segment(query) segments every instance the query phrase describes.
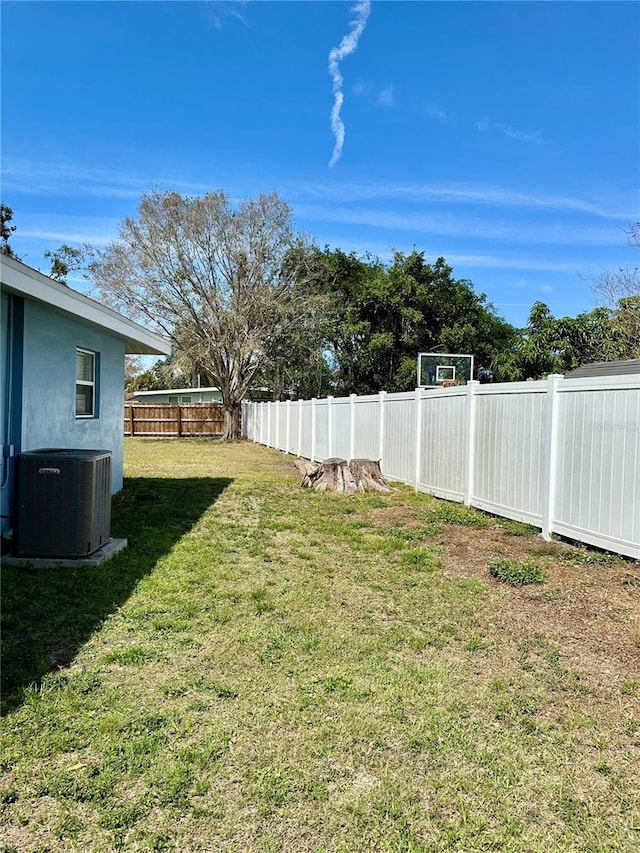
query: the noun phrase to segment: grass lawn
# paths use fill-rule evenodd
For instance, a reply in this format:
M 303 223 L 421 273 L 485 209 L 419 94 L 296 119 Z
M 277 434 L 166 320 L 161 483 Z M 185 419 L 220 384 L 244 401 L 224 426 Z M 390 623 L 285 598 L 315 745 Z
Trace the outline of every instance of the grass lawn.
M 3 570 L 3 674 L 5 707 L 0 744 L 0 800 L 3 852 L 100 851 L 394 851 L 519 851 L 639 851 L 640 845 L 640 569 L 637 563 L 542 540 L 530 529 L 396 486 L 391 495 L 347 497 L 302 491 L 289 457 L 248 443 L 126 439 L 125 490 L 114 499 L 113 536 L 129 538 L 130 548 L 99 569 Z

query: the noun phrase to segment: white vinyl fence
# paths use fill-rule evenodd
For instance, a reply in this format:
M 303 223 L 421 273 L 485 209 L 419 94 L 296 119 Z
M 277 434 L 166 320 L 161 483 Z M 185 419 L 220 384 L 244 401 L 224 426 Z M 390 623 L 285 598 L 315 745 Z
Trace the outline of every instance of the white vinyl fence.
M 243 404 L 243 434 L 252 441 L 318 462 L 330 457 L 379 459 L 385 477 L 414 485 L 416 489 L 540 527 L 545 540 L 555 533 L 640 560 L 640 374 L 614 377 L 566 379 L 553 374 L 547 380 L 485 385 L 474 382 L 450 388 L 420 389 L 406 393 Z

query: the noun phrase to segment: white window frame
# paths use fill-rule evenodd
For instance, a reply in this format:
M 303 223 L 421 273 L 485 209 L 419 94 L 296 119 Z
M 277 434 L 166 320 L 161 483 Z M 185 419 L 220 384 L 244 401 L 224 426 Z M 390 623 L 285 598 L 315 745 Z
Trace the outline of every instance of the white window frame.
M 96 417 L 96 369 L 97 353 L 82 347 L 76 347 L 76 372 L 75 389 L 79 386 L 91 387 L 92 391 L 91 402 L 92 400 L 91 413 L 78 413 L 77 408 L 77 399 L 76 402 L 76 408 L 75 415 L 77 419 L 91 419 Z M 79 379 L 77 373 L 77 357 L 79 353 L 91 356 L 92 360 L 92 380 L 85 380 Z

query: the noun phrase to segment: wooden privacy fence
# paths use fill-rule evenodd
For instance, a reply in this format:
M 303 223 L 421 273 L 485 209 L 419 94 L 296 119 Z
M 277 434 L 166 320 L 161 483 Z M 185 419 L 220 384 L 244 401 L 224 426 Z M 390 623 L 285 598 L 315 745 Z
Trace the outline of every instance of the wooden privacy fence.
M 224 430 L 224 416 L 222 404 L 216 403 L 168 404 L 152 404 L 124 403 L 124 436 L 220 437 Z

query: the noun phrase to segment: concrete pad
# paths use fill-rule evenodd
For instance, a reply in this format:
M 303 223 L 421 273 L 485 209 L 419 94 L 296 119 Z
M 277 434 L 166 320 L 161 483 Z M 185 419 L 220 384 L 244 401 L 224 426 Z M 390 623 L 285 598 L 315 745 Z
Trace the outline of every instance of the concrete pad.
M 2 565 L 11 566 L 41 568 L 45 569 L 63 567 L 95 567 L 110 559 L 117 553 L 127 547 L 128 543 L 127 539 L 115 539 L 111 538 L 103 547 L 86 557 L 72 558 L 57 558 L 14 556 L 2 556 Z

